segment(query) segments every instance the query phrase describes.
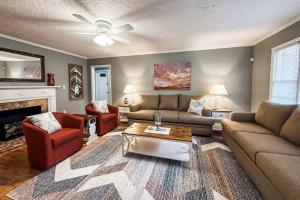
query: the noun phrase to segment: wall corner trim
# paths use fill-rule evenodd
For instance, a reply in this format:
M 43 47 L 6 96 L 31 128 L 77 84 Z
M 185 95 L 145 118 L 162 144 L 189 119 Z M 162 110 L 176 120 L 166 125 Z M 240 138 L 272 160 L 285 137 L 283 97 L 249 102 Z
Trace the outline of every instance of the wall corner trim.
M 72 53 L 58 49 L 51 47 L 43 45 L 33 42 L 32 42 L 22 39 L 7 35 L 0 33 L 0 37 L 1 37 L 12 40 L 23 43 L 31 45 L 38 47 L 39 47 L 50 50 L 62 53 L 73 56 L 85 59 L 89 59 L 88 58 L 77 54 Z
M 300 16 L 298 16 L 287 23 L 283 25 L 271 32 L 263 36 L 255 41 L 252 45 L 254 46 L 268 38 L 283 30 L 299 21 L 300 21 Z

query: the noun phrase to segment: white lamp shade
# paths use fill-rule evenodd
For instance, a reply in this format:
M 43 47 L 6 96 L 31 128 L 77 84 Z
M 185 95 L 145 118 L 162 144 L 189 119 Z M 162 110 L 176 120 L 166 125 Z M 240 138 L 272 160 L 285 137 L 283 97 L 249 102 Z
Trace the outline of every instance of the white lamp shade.
M 228 93 L 224 85 L 222 84 L 217 84 L 215 85 L 214 85 L 210 91 L 210 94 L 215 95 L 228 95 Z
M 123 93 L 126 94 L 132 94 L 137 93 L 136 87 L 134 85 L 128 84 L 127 84 L 124 89 Z

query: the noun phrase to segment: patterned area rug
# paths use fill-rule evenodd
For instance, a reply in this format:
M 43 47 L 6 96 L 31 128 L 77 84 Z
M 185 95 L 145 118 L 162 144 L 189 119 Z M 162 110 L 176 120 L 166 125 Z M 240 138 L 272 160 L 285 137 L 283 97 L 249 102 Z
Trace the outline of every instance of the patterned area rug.
M 7 152 L 20 146 L 26 144 L 25 137 L 23 136 L 7 141 L 0 141 L 0 154 L 3 153 Z
M 143 199 L 148 200 L 155 199 L 159 200 L 174 199 L 216 199 L 220 200 L 231 199 L 241 199 L 245 200 L 249 199 L 261 199 L 260 193 L 256 189 L 230 151 L 219 138 L 193 137 L 193 147 L 191 153 L 189 167 L 183 162 L 144 156 L 130 153 L 123 157 L 121 150 L 121 140 L 120 131 L 97 139 L 91 144 L 77 153 L 48 170 L 35 177 L 6 195 L 13 199 L 54 199 L 64 199 L 69 200 L 86 199 L 125 200 L 129 199 L 138 200 Z

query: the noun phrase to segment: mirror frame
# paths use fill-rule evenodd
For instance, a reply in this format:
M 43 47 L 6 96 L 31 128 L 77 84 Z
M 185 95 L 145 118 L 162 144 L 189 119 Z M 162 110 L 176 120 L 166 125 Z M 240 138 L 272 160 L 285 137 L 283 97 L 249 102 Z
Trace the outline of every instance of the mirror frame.
M 8 78 L 0 78 L 0 82 L 45 82 L 45 65 L 44 56 L 35 54 L 33 54 L 25 52 L 14 50 L 1 47 L 0 46 L 0 51 L 16 54 L 21 55 L 33 57 L 40 58 L 41 64 L 41 79 L 32 79 Z

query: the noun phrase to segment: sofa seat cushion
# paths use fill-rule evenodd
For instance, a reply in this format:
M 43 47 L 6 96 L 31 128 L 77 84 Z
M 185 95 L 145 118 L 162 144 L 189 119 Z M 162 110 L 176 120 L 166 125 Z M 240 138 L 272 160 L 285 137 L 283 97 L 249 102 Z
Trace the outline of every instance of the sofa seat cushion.
M 256 162 L 256 157 L 257 153 L 262 152 L 276 153 L 280 154 L 295 155 L 299 155 L 300 157 L 300 147 L 297 146 L 280 137 L 276 135 L 262 134 L 251 133 L 245 132 L 237 132 L 235 135 L 234 139 L 241 147 L 250 158 L 255 162 Z
M 163 110 L 159 110 L 160 115 L 161 113 L 161 118 L 163 122 L 178 122 L 178 119 L 179 111 Z
M 139 110 L 141 111 L 127 113 L 127 117 L 130 119 L 146 120 L 154 121 L 152 120 L 154 120 L 154 116 L 155 110 Z
M 273 133 L 269 130 L 259 125 L 254 123 L 244 122 L 240 122 L 232 121 L 227 119 L 223 119 L 222 121 L 222 125 L 227 132 L 229 132 L 227 133 L 233 137 L 235 136 L 236 132 L 240 131 L 243 132 L 250 132 L 264 134 L 269 134 L 273 135 L 275 133 Z
M 266 153 L 257 153 L 257 165 L 262 171 L 265 175 L 270 181 L 286 199 L 300 199 L 300 177 L 299 179 L 300 171 L 300 156 L 296 156 L 280 154 Z
M 64 128 L 54 133 L 49 136 L 52 144 L 55 147 L 59 146 L 65 143 L 70 141 L 71 140 L 80 136 L 80 129 L 68 128 Z
M 104 122 L 108 122 L 109 121 L 117 118 L 117 114 L 115 113 L 104 113 L 106 114 L 102 114 L 101 117 Z
M 288 105 L 280 104 L 269 102 L 263 102 L 260 106 L 255 116 L 255 122 L 261 125 L 277 134 L 279 134 L 282 127 L 293 111 L 293 110 L 297 108 L 297 105 Z
M 212 125 L 214 124 L 214 120 L 212 118 L 206 117 L 191 113 L 185 112 L 180 112 L 179 115 L 179 123 L 189 124 L 204 125 Z

